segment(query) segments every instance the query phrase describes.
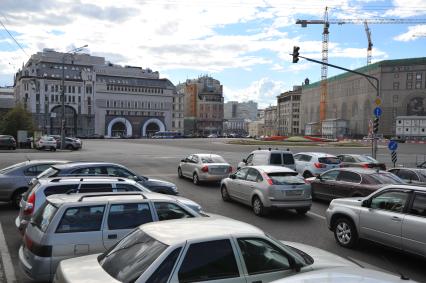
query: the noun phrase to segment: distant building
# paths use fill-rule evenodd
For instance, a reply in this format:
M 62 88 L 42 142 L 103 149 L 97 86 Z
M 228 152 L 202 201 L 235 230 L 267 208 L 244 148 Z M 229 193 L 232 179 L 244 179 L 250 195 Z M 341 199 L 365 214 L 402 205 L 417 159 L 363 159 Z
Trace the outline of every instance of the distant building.
M 300 130 L 300 122 L 299 118 L 300 112 L 300 100 L 302 92 L 301 86 L 294 86 L 292 91 L 285 92 L 281 94 L 277 97 L 277 122 L 278 135 L 288 136 L 291 135 L 299 135 L 301 131 Z
M 339 139 L 348 136 L 348 122 L 347 120 L 339 119 L 327 119 L 323 121 L 322 126 L 322 136 L 328 138 Z
M 248 130 L 249 136 L 254 137 L 258 137 L 263 136 L 265 135 L 264 126 L 264 121 L 262 118 L 261 120 L 253 121 L 248 123 Z
M 257 120 L 260 120 L 264 118 L 265 113 L 265 109 L 258 109 L 257 112 Z
M 173 97 L 173 101 L 172 122 L 172 131 L 179 132 L 184 135 L 184 124 L 185 104 L 185 95 L 184 93 L 180 91 L 181 92 L 176 92 L 176 93 Z
M 277 135 L 277 106 L 270 106 L 266 108 L 265 107 L 264 116 L 264 134 L 268 136 L 272 136 Z
M 224 101 L 223 94 L 223 87 L 218 80 L 208 76 L 203 76 L 196 79 L 188 80 L 184 83 L 178 84 L 177 89 L 178 93 L 184 93 L 185 99 L 184 129 L 185 135 L 202 136 L 207 136 L 210 134 L 216 134 L 221 135 L 223 130 Z
M 14 89 L 13 87 L 0 87 L 0 115 L 2 115 L 9 111 L 10 110 L 15 106 L 15 102 Z
M 414 139 L 426 140 L 426 115 L 424 116 L 400 116 L 396 117 L 396 128 L 395 130 L 397 138 L 398 137 L 406 138 L 407 140 Z
M 252 101 L 243 102 L 233 101 L 229 101 L 224 104 L 224 119 L 238 118 L 242 119 L 251 120 L 253 121 L 257 119 L 258 104 L 256 102 Z

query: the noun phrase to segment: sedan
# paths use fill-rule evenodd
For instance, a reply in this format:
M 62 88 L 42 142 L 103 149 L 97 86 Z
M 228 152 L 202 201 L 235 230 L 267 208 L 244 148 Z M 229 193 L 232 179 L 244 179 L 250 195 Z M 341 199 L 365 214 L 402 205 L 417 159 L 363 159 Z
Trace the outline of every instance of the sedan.
M 366 196 L 388 184 L 405 184 L 405 182 L 393 174 L 385 171 L 378 171 L 370 169 L 358 168 L 340 168 L 336 169 L 330 170 L 320 175 L 316 178 L 309 178 L 308 181 L 311 182 L 312 190 L 312 197 L 315 199 L 331 200 L 335 198 L 350 197 L 359 197 Z
M 231 173 L 233 169 L 231 165 L 222 157 L 218 155 L 212 154 L 191 154 L 185 158 L 181 160 L 181 161 L 178 167 L 178 174 L 179 178 L 187 177 L 192 179 L 195 185 L 199 185 L 201 181 L 211 181 L 216 182 L 220 181 L 225 178 Z
M 266 215 L 270 209 L 296 209 L 297 213 L 304 214 L 308 212 L 312 204 L 311 193 L 311 186 L 305 182 L 302 176 L 293 170 L 285 167 L 273 166 L 247 166 L 239 170 L 221 182 L 221 193 L 224 201 L 236 200 L 245 204 L 252 206 L 254 213 L 259 216 Z
M 357 267 L 355 263 L 321 249 L 299 243 L 283 242 L 276 240 L 258 228 L 246 223 L 227 218 L 213 217 L 201 217 L 197 218 L 163 221 L 150 223 L 139 226 L 109 250 L 103 253 L 65 260 L 60 262 L 53 283 L 96 282 L 144 282 L 148 283 L 207 282 L 237 283 L 256 282 L 268 282 L 293 275 L 315 270 L 325 270 L 337 267 Z
M 426 168 L 393 168 L 389 170 L 388 171 L 396 175 L 403 180 L 408 183 L 414 185 L 426 186 Z
M 373 168 L 377 168 L 381 170 L 386 170 L 386 167 L 384 163 L 381 163 L 375 159 L 367 155 L 349 154 L 342 154 L 337 156 L 342 162 L 339 167 L 352 167 Z

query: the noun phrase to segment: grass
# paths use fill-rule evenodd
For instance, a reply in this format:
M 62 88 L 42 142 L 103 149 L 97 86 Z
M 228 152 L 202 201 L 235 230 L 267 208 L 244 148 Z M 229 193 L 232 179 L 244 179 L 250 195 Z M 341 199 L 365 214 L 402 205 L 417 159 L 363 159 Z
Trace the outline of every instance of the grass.
M 283 146 L 323 146 L 346 147 L 369 147 L 361 143 L 353 142 L 329 142 L 325 143 L 317 142 L 308 142 L 304 140 L 296 141 L 295 140 L 289 141 L 265 141 L 246 139 L 238 139 L 234 140 L 230 140 L 226 142 L 227 144 L 244 145 L 260 145 Z

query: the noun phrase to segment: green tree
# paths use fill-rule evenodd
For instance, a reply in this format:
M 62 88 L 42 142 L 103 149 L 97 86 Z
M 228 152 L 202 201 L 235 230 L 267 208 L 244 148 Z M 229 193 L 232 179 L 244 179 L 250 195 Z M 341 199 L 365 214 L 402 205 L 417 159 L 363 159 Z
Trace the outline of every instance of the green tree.
M 29 132 L 33 132 L 34 128 L 31 113 L 26 110 L 22 105 L 18 103 L 15 107 L 10 110 L 1 118 L 0 123 L 0 131 L 2 134 L 11 135 L 17 138 L 17 130 L 26 130 Z

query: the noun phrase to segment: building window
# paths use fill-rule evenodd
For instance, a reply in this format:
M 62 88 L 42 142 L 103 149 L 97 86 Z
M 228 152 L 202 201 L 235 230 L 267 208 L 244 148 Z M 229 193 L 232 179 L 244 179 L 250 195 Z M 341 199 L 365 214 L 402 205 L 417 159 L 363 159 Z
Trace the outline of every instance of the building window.
M 413 73 L 407 73 L 407 81 L 411 81 L 413 78 Z
M 110 103 L 108 99 L 106 102 L 106 107 L 110 108 L 108 107 L 110 107 Z
M 413 85 L 412 81 L 407 82 L 409 81 L 407 81 L 406 88 L 408 89 L 412 89 Z
M 399 78 L 399 73 L 394 73 L 394 78 Z
M 55 92 L 58 92 L 58 85 L 55 85 Z
M 81 96 L 78 96 L 78 103 L 81 103 Z
M 48 92 L 48 84 L 45 84 L 45 92 Z
M 72 96 L 72 103 L 75 103 L 75 96 Z
M 416 81 L 415 86 L 416 89 L 420 89 L 422 84 L 421 85 L 421 81 Z
M 399 88 L 399 82 L 394 82 L 393 84 L 393 88 L 394 90 L 398 90 Z
M 422 80 L 422 73 L 416 73 L 416 80 Z

